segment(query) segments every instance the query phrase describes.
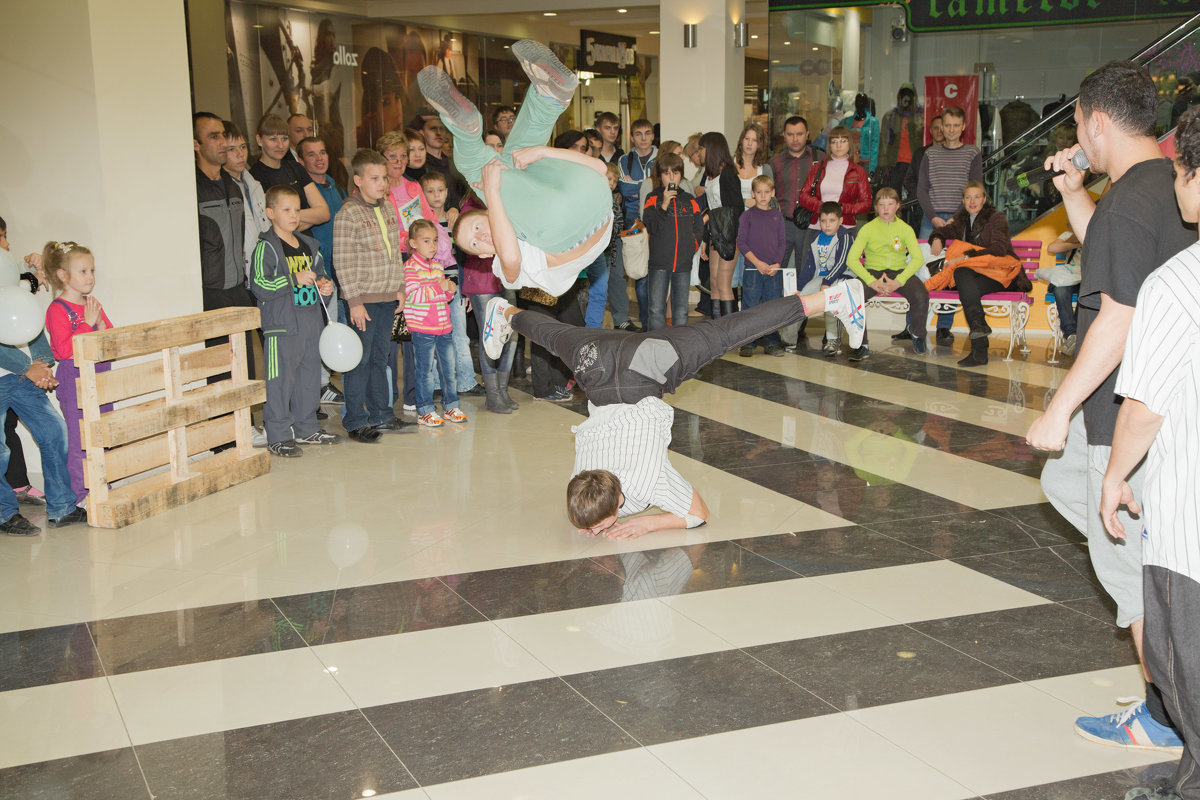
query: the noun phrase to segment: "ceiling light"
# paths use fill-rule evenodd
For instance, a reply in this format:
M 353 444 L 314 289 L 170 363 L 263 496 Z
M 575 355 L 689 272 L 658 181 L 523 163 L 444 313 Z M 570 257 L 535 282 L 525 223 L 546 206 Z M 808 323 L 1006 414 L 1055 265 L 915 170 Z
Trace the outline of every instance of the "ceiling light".
M 750 39 L 757 39 L 760 37 L 756 34 L 752 34 L 750 37 Z
M 792 43 L 789 41 L 785 41 L 782 43 L 786 46 L 788 46 Z
M 617 13 L 622 14 L 627 13 L 627 9 L 623 8 L 619 8 L 618 10 L 617 8 Z
M 553 12 L 547 11 L 549 12 L 543 12 L 543 16 L 550 17 L 552 17 L 557 16 L 557 12 Z
M 660 31 L 656 30 L 652 30 L 648 32 L 648 35 L 660 35 Z
M 811 48 L 814 51 L 818 51 L 819 49 L 819 48 L 815 46 Z

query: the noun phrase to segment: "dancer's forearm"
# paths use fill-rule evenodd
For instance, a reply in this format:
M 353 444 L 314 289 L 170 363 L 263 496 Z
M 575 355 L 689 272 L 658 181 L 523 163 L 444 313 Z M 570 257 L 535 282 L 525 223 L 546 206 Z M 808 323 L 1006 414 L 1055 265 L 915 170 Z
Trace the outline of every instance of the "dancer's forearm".
M 514 165 L 521 169 L 543 158 L 550 158 L 572 162 L 589 168 L 606 177 L 607 173 L 607 166 L 602 160 L 571 150 L 546 146 L 534 146 L 519 149 L 513 152 Z
M 522 259 L 515 230 L 505 210 L 497 182 L 495 186 L 485 185 L 485 200 L 487 204 L 492 241 L 497 256 L 500 260 L 505 279 L 509 283 L 515 283 L 520 273 L 520 268 Z

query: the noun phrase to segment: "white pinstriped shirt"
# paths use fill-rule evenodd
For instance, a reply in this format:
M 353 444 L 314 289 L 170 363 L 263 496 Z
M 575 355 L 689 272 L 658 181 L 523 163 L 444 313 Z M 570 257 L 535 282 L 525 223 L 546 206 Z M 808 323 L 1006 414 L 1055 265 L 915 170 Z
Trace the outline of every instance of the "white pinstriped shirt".
M 576 456 L 573 475 L 585 470 L 608 470 L 620 480 L 624 501 L 617 514 L 622 517 L 641 512 L 652 505 L 680 517 L 686 517 L 692 502 L 693 488 L 669 462 L 668 455 L 674 409 L 657 397 L 647 397 L 634 404 L 589 405 L 589 419 L 571 429 L 575 436 Z
M 1163 567 L 1200 582 L 1200 385 L 1200 256 L 1200 241 L 1167 261 L 1146 279 L 1140 290 L 1115 390 L 1117 394 L 1139 401 L 1165 420 L 1147 455 L 1144 497 L 1138 498 L 1144 513 L 1143 564 Z

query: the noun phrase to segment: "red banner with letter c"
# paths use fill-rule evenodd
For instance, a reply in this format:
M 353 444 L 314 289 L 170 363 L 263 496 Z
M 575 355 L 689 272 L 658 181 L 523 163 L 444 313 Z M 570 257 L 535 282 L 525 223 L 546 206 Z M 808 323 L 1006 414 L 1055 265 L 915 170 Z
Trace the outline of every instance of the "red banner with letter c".
M 964 76 L 925 76 L 925 145 L 932 141 L 929 135 L 930 121 L 941 113 L 943 109 L 949 106 L 957 106 L 963 109 L 966 115 L 965 128 L 962 141 L 967 144 L 978 144 L 978 124 L 979 78 L 976 74 Z

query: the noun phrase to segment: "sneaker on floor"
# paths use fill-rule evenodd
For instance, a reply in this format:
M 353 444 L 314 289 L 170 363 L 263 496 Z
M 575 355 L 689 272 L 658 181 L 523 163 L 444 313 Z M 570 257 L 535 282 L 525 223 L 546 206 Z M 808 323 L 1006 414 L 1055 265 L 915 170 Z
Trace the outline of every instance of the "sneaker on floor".
M 860 347 L 851 349 L 849 356 L 849 361 L 854 362 L 862 361 L 864 359 L 868 356 L 869 352 L 868 346 L 864 344 Z
M 574 397 L 573 393 L 560 386 L 548 394 L 544 396 L 536 398 L 541 400 L 558 403 L 563 403 L 572 401 Z
M 431 65 L 423 68 L 418 74 L 418 84 L 422 93 L 426 99 L 442 117 L 443 121 L 456 127 L 472 136 L 479 136 L 482 132 L 482 118 L 477 108 L 459 92 L 453 79 L 445 71 L 435 66 Z
M 408 413 L 415 414 L 416 410 L 415 404 L 403 404 L 402 409 L 403 413 Z
M 924 354 L 927 350 L 927 344 L 926 337 L 920 337 L 912 336 L 912 343 L 914 354 Z
M 442 417 L 435 412 L 431 412 L 418 417 L 418 422 L 420 426 L 433 428 L 440 427 L 444 421 Z
M 444 411 L 443 416 L 444 420 L 455 423 L 465 423 L 468 419 L 467 415 L 458 408 L 454 408 L 449 410 Z
M 906 328 L 896 334 L 892 335 L 891 340 L 895 342 L 909 341 L 913 338 L 911 333 Z
M 4 522 L 0 524 L 0 532 L 12 536 L 31 536 L 40 534 L 42 531 L 19 513 L 17 513 Z
M 782 346 L 778 345 L 768 345 L 765 349 L 766 355 L 773 357 L 784 357 L 784 350 Z
M 410 433 L 416 430 L 417 424 L 394 416 L 393 418 L 382 423 L 372 426 L 374 430 L 382 434 L 399 433 Z
M 296 443 L 300 445 L 329 445 L 341 442 L 341 436 L 327 432 L 323 429 L 319 429 L 308 436 L 297 438 Z
M 1183 742 L 1176 731 L 1155 721 L 1152 717 L 1145 702 L 1140 700 L 1123 711 L 1101 717 L 1080 717 L 1075 722 L 1075 731 L 1084 738 L 1099 743 L 1133 749 L 1161 751 L 1178 755 L 1182 753 Z
M 614 328 L 617 330 L 621 330 L 633 333 L 639 333 L 643 331 L 640 326 L 631 320 L 627 320 Z
M 363 427 L 349 431 L 348 435 L 351 440 L 362 443 L 374 443 L 379 441 L 382 435 L 379 431 L 370 426 L 363 426 Z
M 271 454 L 285 458 L 298 457 L 303 455 L 301 449 L 294 440 L 288 440 L 269 444 L 267 448 Z
M 951 344 L 954 340 L 954 336 L 951 330 L 947 328 L 938 328 L 936 331 L 936 340 L 939 346 Z
M 486 396 L 486 391 L 483 385 L 476 382 L 470 389 L 463 391 L 459 391 L 458 393 L 460 397 L 465 396 Z
M 526 39 L 512 44 L 511 50 L 539 94 L 565 107 L 571 103 L 579 81 L 578 74 L 564 66 L 551 50 L 543 44 Z
M 320 399 L 320 402 L 324 404 L 335 404 L 339 405 L 344 403 L 344 396 L 342 392 L 337 389 L 331 384 L 326 384 L 323 388 Z
M 268 445 L 268 440 L 263 426 L 256 426 L 251 429 L 252 436 L 251 439 L 252 446 L 255 448 L 266 448 Z
M 755 349 L 754 345 L 744 345 L 739 350 L 739 356 L 748 358 L 753 356 Z
M 1063 356 L 1073 356 L 1075 353 L 1077 345 L 1077 334 L 1072 334 L 1067 336 L 1060 351 Z
M 52 528 L 58 528 L 80 523 L 87 523 L 87 513 L 85 508 L 77 507 L 64 516 L 57 519 L 47 519 L 47 525 Z
M 483 330 L 480 337 L 485 352 L 488 357 L 494 360 L 501 358 L 504 346 L 512 336 L 512 328 L 505 311 L 512 306 L 501 297 L 494 297 L 488 303 L 485 313 Z M 409 410 L 407 405 L 404 410 Z
M 864 291 L 862 283 L 857 279 L 849 279 L 824 289 L 826 301 L 826 311 L 831 311 L 845 326 L 849 344 L 852 349 L 858 349 L 862 343 L 866 328 L 865 322 Z
M 823 354 L 828 358 L 832 358 L 836 356 L 840 350 L 841 344 L 840 338 L 838 339 L 825 339 L 822 349 Z
M 33 505 L 44 506 L 46 503 L 44 493 L 32 485 L 14 489 L 18 502 Z

